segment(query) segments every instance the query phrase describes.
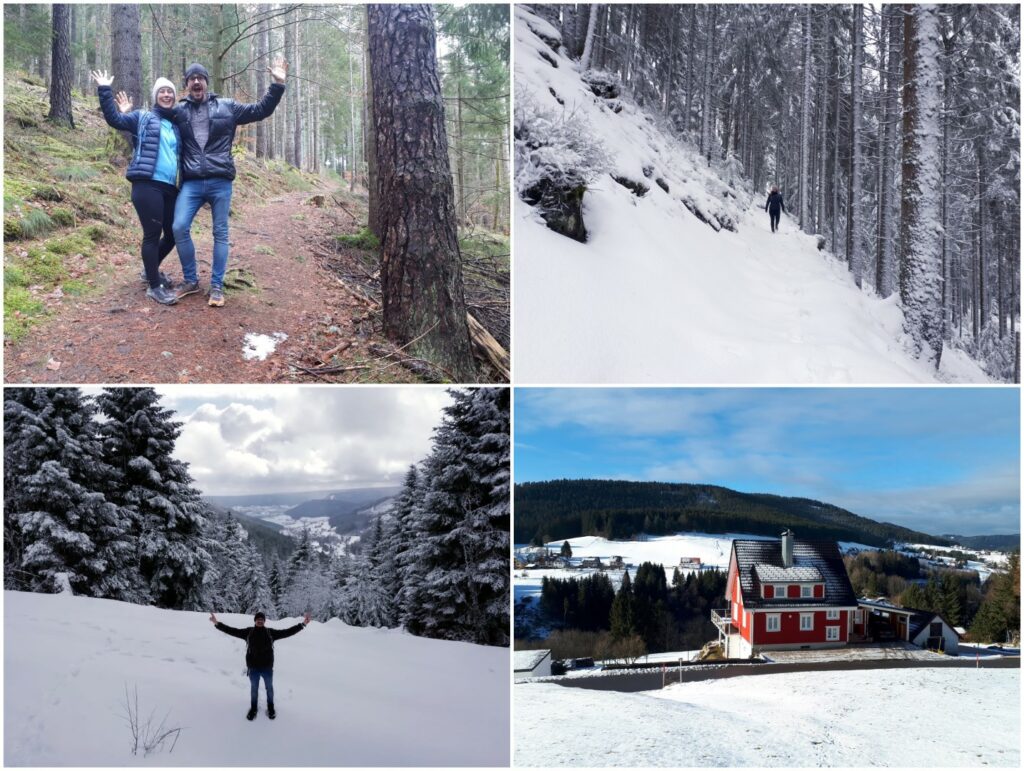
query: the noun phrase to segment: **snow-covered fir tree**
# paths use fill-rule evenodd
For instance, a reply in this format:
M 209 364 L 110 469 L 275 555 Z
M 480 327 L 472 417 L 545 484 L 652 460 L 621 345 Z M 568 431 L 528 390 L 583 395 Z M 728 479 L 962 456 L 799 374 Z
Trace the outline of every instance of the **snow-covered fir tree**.
M 172 411 L 161 406 L 156 391 L 150 388 L 107 388 L 96 400 L 105 419 L 100 428 L 104 457 L 115 473 L 112 497 L 115 503 L 130 513 L 137 542 L 138 561 L 143 578 L 155 602 L 162 607 L 196 610 L 204 608 L 202 594 L 203 577 L 210 557 L 203 548 L 204 504 L 187 471 L 187 465 L 171 456 L 182 425 L 172 419 Z
M 425 491 L 417 527 L 419 538 L 414 555 L 422 570 L 422 582 L 416 590 L 412 619 L 425 636 L 501 645 L 508 644 L 509 526 L 509 389 L 470 389 L 450 392 L 454 402 L 445 409 L 442 424 L 436 429 L 432 453 L 425 463 Z
M 75 593 L 137 602 L 145 601 L 134 569 L 130 514 L 110 499 L 116 473 L 104 460 L 92 404 L 73 388 L 9 388 L 4 391 L 4 464 L 5 588 L 34 591 L 59 592 L 64 575 Z

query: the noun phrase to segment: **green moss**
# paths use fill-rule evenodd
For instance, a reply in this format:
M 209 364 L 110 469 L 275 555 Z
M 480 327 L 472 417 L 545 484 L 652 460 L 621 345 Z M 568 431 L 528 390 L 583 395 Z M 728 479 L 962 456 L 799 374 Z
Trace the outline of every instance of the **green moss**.
M 260 254 L 264 254 L 273 256 L 275 253 L 272 247 L 266 245 L 260 244 L 253 248 L 254 253 Z
M 23 287 L 28 286 L 28 281 L 26 273 L 21 267 L 14 265 L 9 265 L 4 268 L 4 283 L 5 287 Z
M 107 228 L 100 224 L 92 224 L 81 229 L 80 233 L 85 237 L 96 243 L 102 242 L 108 239 L 110 234 Z
M 31 195 L 33 199 L 53 202 L 62 201 L 64 197 L 63 193 L 56 187 L 51 185 L 39 185 L 32 190 Z
M 4 330 L 5 338 L 15 342 L 21 339 L 36 320 L 43 314 L 44 308 L 43 303 L 34 297 L 24 287 L 4 285 Z
M 380 241 L 368 228 L 364 228 L 355 234 L 348 234 L 335 236 L 336 241 L 342 245 L 368 251 L 377 251 L 380 247 Z
M 83 281 L 76 279 L 71 279 L 62 284 L 63 291 L 67 294 L 77 296 L 85 294 L 89 290 L 89 286 Z
M 61 227 L 73 227 L 76 223 L 76 218 L 74 213 L 72 210 L 65 208 L 56 208 L 50 212 L 50 216 L 57 225 Z
M 31 253 L 23 264 L 31 283 L 50 284 L 56 284 L 67 275 L 62 256 L 52 252 L 43 252 L 33 259 Z
M 81 232 L 80 232 L 61 238 L 51 240 L 45 243 L 45 247 L 48 252 L 58 255 L 66 255 L 78 253 L 89 256 L 92 252 L 94 247 L 93 241 Z
M 20 219 L 15 216 L 4 217 L 4 240 L 6 241 L 19 239 L 23 237 L 23 232 Z
M 84 166 L 74 165 L 55 169 L 53 173 L 55 178 L 67 181 L 76 182 L 84 182 L 97 176 L 99 172 L 96 169 Z

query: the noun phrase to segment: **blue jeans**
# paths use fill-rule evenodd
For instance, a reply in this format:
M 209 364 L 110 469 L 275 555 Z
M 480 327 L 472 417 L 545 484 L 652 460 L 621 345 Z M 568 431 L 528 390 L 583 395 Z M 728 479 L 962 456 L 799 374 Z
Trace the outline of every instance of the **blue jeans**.
M 258 703 L 259 680 L 262 676 L 264 682 L 267 698 L 268 705 L 274 704 L 274 698 L 272 676 L 272 669 L 256 669 L 250 668 L 248 670 L 251 686 L 251 706 L 255 709 Z
M 214 245 L 210 286 L 222 287 L 228 259 L 229 246 L 228 239 L 229 228 L 228 221 L 232 191 L 232 181 L 222 178 L 209 178 L 198 180 L 186 180 L 179 191 L 174 211 L 173 233 L 185 281 L 197 283 L 198 279 L 194 245 L 190 233 L 193 219 L 203 204 L 209 201 L 212 211 Z

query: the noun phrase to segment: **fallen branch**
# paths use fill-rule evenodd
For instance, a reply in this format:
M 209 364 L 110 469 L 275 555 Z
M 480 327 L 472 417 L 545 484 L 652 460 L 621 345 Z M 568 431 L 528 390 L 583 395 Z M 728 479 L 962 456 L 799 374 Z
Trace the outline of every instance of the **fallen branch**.
M 323 353 L 318 357 L 319 361 L 326 363 L 333 356 L 349 348 L 352 344 L 352 340 L 345 340 L 340 343 L 331 349 Z
M 505 380 L 510 382 L 510 359 L 509 354 L 505 349 L 473 315 L 467 312 L 466 316 L 472 344 L 477 354 L 486 361 L 505 378 Z
M 336 196 L 332 195 L 332 198 L 337 205 L 354 220 L 358 222 L 360 218 L 351 212 L 345 205 L 341 203 Z
M 371 299 L 340 277 L 334 276 L 338 282 L 351 296 L 371 309 L 375 311 L 380 309 L 380 305 Z

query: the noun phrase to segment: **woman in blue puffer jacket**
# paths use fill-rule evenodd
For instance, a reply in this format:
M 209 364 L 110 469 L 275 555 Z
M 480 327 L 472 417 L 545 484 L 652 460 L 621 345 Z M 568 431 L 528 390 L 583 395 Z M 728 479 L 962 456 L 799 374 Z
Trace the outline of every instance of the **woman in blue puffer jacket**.
M 130 103 L 125 95 L 120 93 L 115 100 L 111 86 L 114 78 L 105 72 L 93 71 L 92 76 L 97 83 L 100 106 L 106 121 L 112 128 L 132 133 L 133 155 L 125 176 L 132 182 L 132 201 L 143 229 L 141 249 L 145 280 L 149 283 L 146 295 L 159 303 L 171 305 L 178 301 L 171 280 L 159 270 L 160 264 L 175 246 L 172 228 L 177 193 L 181 151 L 180 132 L 175 122 L 176 88 L 170 80 L 159 78 L 152 88 L 152 111 L 138 110 L 122 113 L 118 109 L 130 109 Z

